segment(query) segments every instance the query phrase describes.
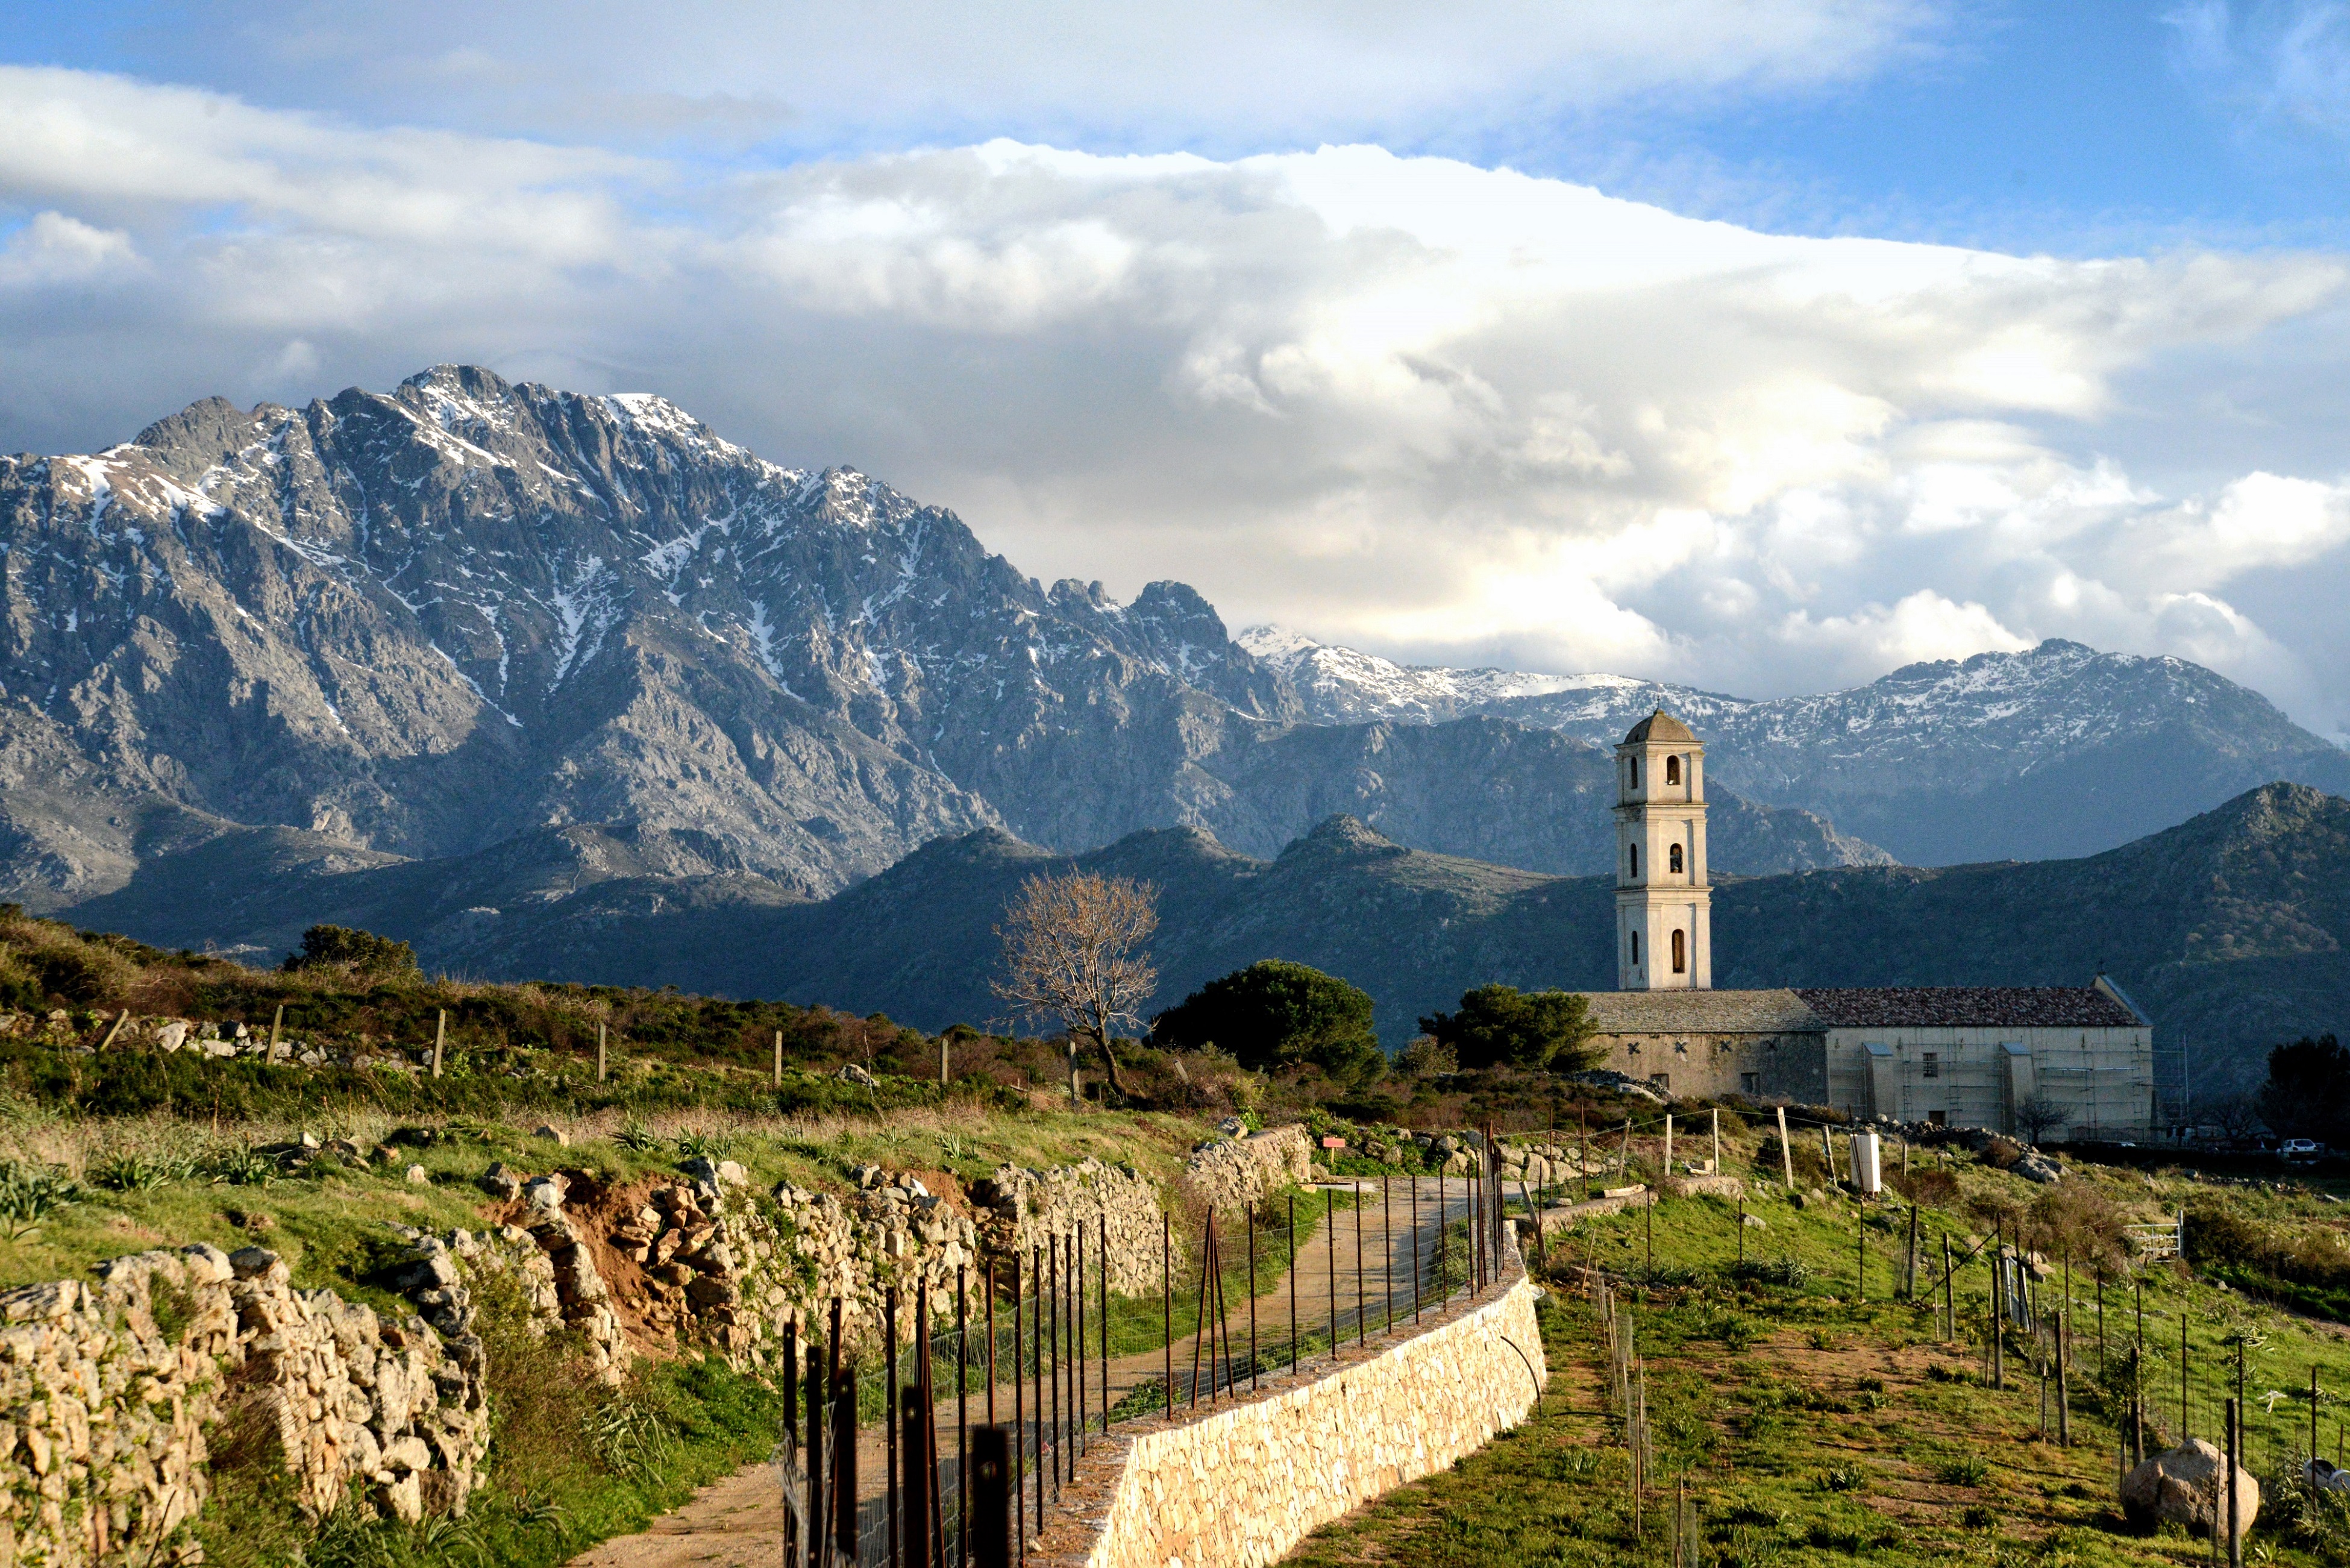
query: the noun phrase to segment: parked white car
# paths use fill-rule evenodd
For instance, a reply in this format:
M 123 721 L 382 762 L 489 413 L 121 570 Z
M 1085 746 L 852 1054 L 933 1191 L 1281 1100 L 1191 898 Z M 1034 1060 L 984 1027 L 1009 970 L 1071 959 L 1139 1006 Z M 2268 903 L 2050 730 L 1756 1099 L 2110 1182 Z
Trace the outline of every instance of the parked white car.
M 2278 1153 L 2282 1159 L 2314 1158 L 2322 1152 L 2320 1145 L 2314 1140 L 2305 1138 L 2287 1138 L 2279 1145 Z

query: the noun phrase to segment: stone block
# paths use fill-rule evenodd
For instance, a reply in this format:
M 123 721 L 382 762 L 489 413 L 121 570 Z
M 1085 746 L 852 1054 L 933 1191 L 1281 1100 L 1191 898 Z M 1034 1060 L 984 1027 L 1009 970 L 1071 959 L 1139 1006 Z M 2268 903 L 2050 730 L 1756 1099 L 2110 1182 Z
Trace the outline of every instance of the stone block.
M 2126 1518 L 2142 1528 L 2159 1522 L 2176 1523 L 2208 1539 L 2213 1526 L 2215 1509 L 2224 1514 L 2225 1498 L 2221 1479 L 2225 1467 L 2224 1455 L 2210 1442 L 2191 1438 L 2180 1446 L 2152 1456 L 2126 1474 L 2119 1485 L 2119 1497 Z M 2260 1487 L 2251 1475 L 2240 1466 L 2235 1477 L 2240 1530 L 2248 1534 L 2261 1503 Z

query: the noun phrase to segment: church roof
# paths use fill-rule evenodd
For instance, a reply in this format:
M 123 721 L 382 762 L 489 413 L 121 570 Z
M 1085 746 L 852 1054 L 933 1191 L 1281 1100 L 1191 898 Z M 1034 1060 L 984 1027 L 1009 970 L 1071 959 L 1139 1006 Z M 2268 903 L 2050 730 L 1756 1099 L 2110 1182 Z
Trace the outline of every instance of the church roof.
M 1842 989 L 1804 988 L 1794 992 L 1832 1028 L 1949 1027 L 2083 1028 L 2132 1027 L 2143 1023 L 2129 1008 L 2096 987 L 1896 987 Z
M 1738 1033 L 1820 1033 L 1831 1029 L 1903 1028 L 2109 1028 L 2140 1026 L 2144 1022 L 2121 1001 L 2096 987 L 1898 987 L 1890 988 L 1615 991 L 1586 992 L 1590 1020 L 1600 1034 Z
M 1624 744 L 1694 742 L 1696 737 L 1686 724 L 1659 707 L 1651 715 L 1637 723 L 1627 736 Z
M 1589 1015 L 1599 1033 L 1818 1033 L 1827 1027 L 1794 990 L 1679 990 L 1598 992 L 1586 993 Z

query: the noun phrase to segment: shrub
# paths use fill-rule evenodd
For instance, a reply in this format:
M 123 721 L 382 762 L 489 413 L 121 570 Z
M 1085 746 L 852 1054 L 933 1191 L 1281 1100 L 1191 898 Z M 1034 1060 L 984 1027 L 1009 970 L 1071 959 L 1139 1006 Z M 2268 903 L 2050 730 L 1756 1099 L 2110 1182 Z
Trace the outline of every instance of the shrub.
M 80 1200 L 81 1189 L 55 1168 L 0 1159 L 0 1219 L 15 1230 L 36 1225 L 55 1210 Z
M 1745 1281 L 1799 1290 L 1811 1280 L 1811 1270 L 1802 1260 L 1784 1256 L 1773 1260 L 1752 1260 L 1733 1265 L 1733 1277 Z
M 1988 1465 L 1981 1459 L 1973 1456 L 1964 1456 L 1945 1460 L 1937 1465 L 1935 1472 L 1937 1480 L 1945 1485 L 1973 1487 L 1982 1486 L 1989 1476 Z
M 1579 993 L 1554 991 L 1523 992 L 1511 985 L 1491 984 L 1463 992 L 1457 1011 L 1420 1017 L 1419 1027 L 1427 1035 L 1452 1048 L 1460 1064 L 1473 1068 L 1510 1065 L 1570 1072 L 1594 1065 L 1597 1054 L 1587 1046 L 1594 1029 L 1586 998 Z
M 1364 1085 L 1377 1080 L 1385 1071 L 1386 1058 L 1376 1039 L 1371 997 L 1348 982 L 1299 963 L 1267 959 L 1209 982 L 1153 1021 L 1151 1044 L 1159 1047 L 1196 1050 L 1215 1044 L 1252 1071 L 1297 1066 L 1317 1067 L 1341 1085 Z
M 1909 1202 L 1926 1208 L 1950 1208 L 1959 1201 L 1962 1190 L 1954 1173 L 1940 1169 L 1918 1169 L 1906 1176 L 1896 1173 L 1887 1176 L 1887 1184 Z
M 289 954 L 282 967 L 286 973 L 319 971 L 392 981 L 419 978 L 421 972 L 411 944 L 355 929 L 320 923 L 304 931 L 300 953 Z
M 1457 1072 L 1460 1066 L 1459 1054 L 1453 1047 L 1430 1034 L 1424 1033 L 1414 1036 L 1406 1045 L 1397 1057 L 1397 1067 L 1413 1077 L 1425 1077 Z

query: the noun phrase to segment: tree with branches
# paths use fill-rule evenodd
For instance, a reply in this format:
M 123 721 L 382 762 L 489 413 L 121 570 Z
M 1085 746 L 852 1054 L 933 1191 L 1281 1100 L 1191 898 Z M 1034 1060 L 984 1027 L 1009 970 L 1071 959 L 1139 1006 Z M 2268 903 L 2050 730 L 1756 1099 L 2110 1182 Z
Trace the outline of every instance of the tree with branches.
M 994 931 L 1003 946 L 1004 972 L 991 989 L 1020 1016 L 1058 1027 L 1066 1036 L 1072 1105 L 1081 1103 L 1080 1053 L 1087 1042 L 1100 1053 L 1112 1091 L 1123 1098 L 1126 1091 L 1112 1043 L 1114 1028 L 1121 1023 L 1140 1026 L 1139 1010 L 1157 989 L 1158 977 L 1146 948 L 1158 925 L 1154 885 L 1073 870 L 1061 875 L 1034 875 L 1024 880 Z
M 2062 1103 L 2048 1096 L 2036 1095 L 2022 1101 L 2014 1107 L 2014 1121 L 2031 1143 L 2037 1145 L 2045 1132 L 2053 1127 L 2060 1127 L 2070 1120 L 2070 1109 Z

